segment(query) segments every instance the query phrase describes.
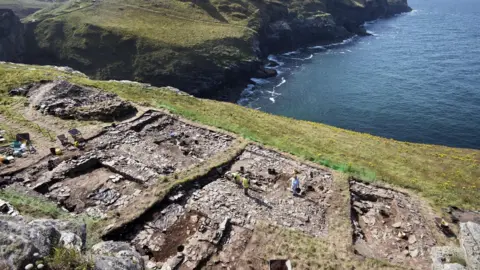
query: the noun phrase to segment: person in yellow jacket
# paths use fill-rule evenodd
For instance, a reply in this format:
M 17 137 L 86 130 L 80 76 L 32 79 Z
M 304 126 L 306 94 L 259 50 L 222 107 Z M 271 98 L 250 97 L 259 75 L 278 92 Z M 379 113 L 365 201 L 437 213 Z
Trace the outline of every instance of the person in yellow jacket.
M 248 191 L 250 183 L 248 179 L 246 177 L 242 177 L 242 184 L 244 191 L 244 193 L 247 197 L 248 195 Z
M 245 177 L 242 176 L 241 173 L 245 173 L 244 171 L 244 167 L 241 167 L 239 172 L 232 173 L 233 178 L 236 183 L 241 184 L 244 190 L 244 194 L 248 196 L 248 190 L 250 185 L 250 181 Z

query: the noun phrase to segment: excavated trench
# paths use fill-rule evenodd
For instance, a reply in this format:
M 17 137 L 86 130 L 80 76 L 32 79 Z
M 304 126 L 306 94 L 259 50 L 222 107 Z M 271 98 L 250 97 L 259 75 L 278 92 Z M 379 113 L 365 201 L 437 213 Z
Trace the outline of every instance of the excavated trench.
M 350 182 L 351 204 L 351 216 L 353 231 L 353 242 L 356 253 L 363 256 L 373 258 L 389 261 L 396 264 L 406 265 L 414 268 L 425 269 L 430 266 L 430 248 L 436 244 L 435 239 L 420 208 L 420 203 L 415 199 L 404 193 L 391 189 L 379 187 L 351 179 Z
M 128 122 L 104 128 L 99 134 L 86 140 L 85 150 L 64 150 L 64 155 L 58 157 L 50 156 L 30 167 L 17 173 L 15 177 L 25 186 L 43 194 L 58 202 L 67 209 L 78 213 L 85 212 L 95 217 L 105 217 L 107 211 L 125 208 L 148 188 L 155 184 L 160 177 L 183 171 L 203 162 L 217 153 L 228 149 L 235 139 L 229 136 L 185 123 L 172 116 L 156 111 L 148 111 L 138 118 Z
M 141 254 L 150 256 L 150 260 L 175 267 L 176 263 L 181 264 L 181 269 L 195 269 L 206 267 L 212 269 L 238 266 L 238 262 L 230 258 L 242 255 L 252 235 L 256 222 L 261 220 L 273 224 L 302 231 L 313 236 L 325 236 L 327 232 L 326 219 L 327 202 L 331 193 L 332 178 L 330 173 L 287 158 L 275 152 L 251 144 L 237 157 L 222 166 L 212 169 L 205 175 L 174 188 L 162 199 L 136 219 L 121 227 L 111 231 L 104 236 L 104 240 L 129 241 Z M 302 194 L 294 197 L 289 190 L 289 180 L 294 170 L 301 171 Z M 230 172 L 239 172 L 250 179 L 251 183 L 249 194 L 245 195 L 241 186 L 230 177 Z M 180 254 L 177 248 L 184 250 Z

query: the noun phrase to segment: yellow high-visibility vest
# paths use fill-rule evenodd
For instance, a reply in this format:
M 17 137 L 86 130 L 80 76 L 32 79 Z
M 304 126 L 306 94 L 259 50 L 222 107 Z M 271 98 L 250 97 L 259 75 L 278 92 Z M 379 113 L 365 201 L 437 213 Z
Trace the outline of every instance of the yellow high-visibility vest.
M 249 188 L 249 182 L 247 178 L 243 178 L 242 180 L 242 184 L 244 188 Z

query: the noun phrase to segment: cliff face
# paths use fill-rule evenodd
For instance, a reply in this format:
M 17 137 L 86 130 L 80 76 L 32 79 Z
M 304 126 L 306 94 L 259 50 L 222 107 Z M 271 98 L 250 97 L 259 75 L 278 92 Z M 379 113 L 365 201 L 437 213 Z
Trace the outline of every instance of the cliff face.
M 267 76 L 268 72 L 258 72 L 263 66 L 262 60 L 269 54 L 293 49 L 310 44 L 333 42 L 366 32 L 361 25 L 366 21 L 388 16 L 410 10 L 405 0 L 314 0 L 310 1 L 296 0 L 239 0 L 240 4 L 225 0 L 171 1 L 167 4 L 152 4 L 148 1 L 140 1 L 135 5 L 125 0 L 117 0 L 118 6 L 112 8 L 111 3 L 80 2 L 73 6 L 38 14 L 27 26 L 28 62 L 38 64 L 68 65 L 98 79 L 127 79 L 147 82 L 156 85 L 171 85 L 198 96 L 204 97 L 225 98 L 225 93 L 240 82 L 244 82 L 254 74 Z M 109 15 L 111 20 L 124 16 L 123 20 L 113 23 L 105 19 Z M 228 99 L 235 99 L 235 95 L 228 95 Z
M 8 61 L 17 62 L 23 60 L 23 55 L 25 51 L 24 40 L 24 27 L 17 16 L 13 12 L 12 10 L 6 9 L 0 9 L 0 61 Z

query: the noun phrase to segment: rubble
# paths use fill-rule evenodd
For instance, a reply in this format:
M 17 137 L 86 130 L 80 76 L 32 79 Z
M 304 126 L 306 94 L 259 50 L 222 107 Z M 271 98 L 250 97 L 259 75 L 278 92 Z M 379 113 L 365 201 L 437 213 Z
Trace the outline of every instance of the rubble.
M 243 189 L 229 177 L 229 173 L 223 168 L 217 170 L 218 175 L 189 184 L 188 187 L 179 187 L 166 196 L 161 206 L 157 206 L 151 216 L 142 218 L 143 222 L 124 229 L 125 231 L 111 232 L 111 239 L 115 239 L 119 235 L 123 235 L 123 239 L 128 240 L 142 253 L 150 255 L 150 259 L 163 264 L 164 269 L 175 269 L 179 263 L 186 269 L 195 269 L 201 265 L 221 265 L 225 267 L 236 268 L 236 261 L 231 259 L 235 254 L 243 252 L 257 223 L 261 221 L 301 231 L 316 237 L 325 237 L 327 233 L 326 217 L 327 203 L 331 194 L 332 176 L 329 172 L 309 166 L 288 158 L 276 152 L 259 147 L 251 144 L 227 169 L 231 171 L 238 171 L 240 167 L 244 167 L 244 175 L 251 180 L 251 188 L 248 196 L 243 193 Z M 293 196 L 290 190 L 290 180 L 294 170 L 300 171 L 303 193 L 299 196 Z M 215 263 L 211 258 L 216 255 Z M 179 254 L 178 247 L 183 250 Z
M 80 213 L 88 210 L 87 214 L 92 216 L 101 218 L 105 217 L 107 211 L 125 208 L 137 197 L 142 196 L 144 190 L 157 182 L 160 177 L 180 172 L 205 161 L 217 153 L 226 150 L 232 143 L 234 139 L 229 136 L 187 124 L 167 114 L 150 110 L 135 120 L 105 128 L 100 134 L 91 139 L 87 140 L 85 149 L 81 151 L 67 152 L 61 158 L 53 157 L 56 166 L 49 166 L 49 159 L 44 160 L 20 173 L 15 177 L 21 177 L 24 185 L 47 196 L 59 202 L 70 211 Z
M 113 121 L 125 119 L 136 114 L 137 110 L 131 103 L 122 100 L 114 94 L 105 92 L 97 89 L 72 84 L 66 81 L 56 81 L 50 82 L 34 84 L 14 89 L 10 91 L 10 95 L 27 95 L 32 106 L 36 109 L 45 114 L 53 115 L 65 119 L 92 120 L 107 121 Z
M 354 233 L 354 245 L 357 253 L 364 256 L 387 260 L 393 263 L 400 264 L 422 269 L 428 268 L 430 264 L 429 259 L 430 249 L 437 243 L 425 220 L 420 210 L 419 205 L 414 199 L 405 194 L 392 190 L 362 183 L 352 180 L 350 189 L 352 202 L 352 222 Z

